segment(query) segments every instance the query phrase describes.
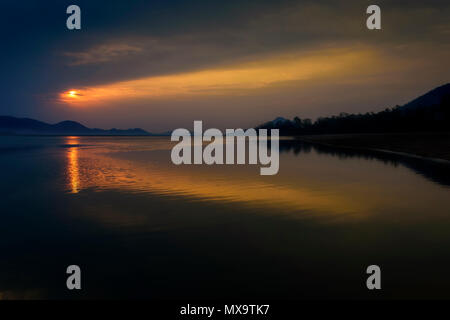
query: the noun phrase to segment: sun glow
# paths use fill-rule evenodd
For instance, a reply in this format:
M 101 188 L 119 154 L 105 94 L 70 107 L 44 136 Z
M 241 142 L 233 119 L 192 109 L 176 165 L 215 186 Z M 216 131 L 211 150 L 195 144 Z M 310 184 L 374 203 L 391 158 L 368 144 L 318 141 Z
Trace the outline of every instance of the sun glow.
M 80 99 L 81 95 L 81 93 L 77 90 L 73 90 L 73 89 L 64 92 L 60 94 L 60 99 L 61 101 L 69 103 L 77 100 Z
M 225 95 L 236 94 L 240 95 L 247 93 L 251 90 L 263 89 L 272 86 L 278 86 L 294 81 L 304 81 L 324 78 L 337 77 L 352 71 L 350 70 L 369 68 L 377 57 L 373 50 L 364 48 L 357 50 L 334 49 L 306 54 L 295 53 L 289 54 L 284 54 L 227 67 L 203 70 L 170 75 L 154 76 L 91 87 L 80 88 L 79 90 L 69 90 L 61 95 L 61 100 L 69 104 L 78 105 L 100 105 L 107 102 L 120 100 L 143 99 L 156 99 L 165 97 Z

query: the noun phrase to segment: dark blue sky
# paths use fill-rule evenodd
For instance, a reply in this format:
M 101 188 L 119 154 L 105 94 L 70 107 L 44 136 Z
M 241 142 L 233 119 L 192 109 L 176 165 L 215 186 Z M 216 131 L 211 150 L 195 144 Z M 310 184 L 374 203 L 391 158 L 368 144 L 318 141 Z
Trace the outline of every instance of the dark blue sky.
M 374 111 L 405 102 L 424 92 L 449 81 L 450 5 L 441 1 L 378 1 L 382 11 L 382 31 L 368 31 L 365 26 L 365 10 L 371 2 L 367 1 L 253 1 L 177 1 L 2 1 L 2 20 L 1 80 L 2 97 L 0 114 L 36 118 L 50 123 L 72 118 L 93 127 L 142 127 L 148 130 L 156 131 L 191 125 L 194 119 L 205 120 L 207 126 L 227 127 L 250 126 L 278 116 L 314 117 L 341 112 L 359 112 Z M 66 28 L 66 7 L 71 4 L 79 4 L 82 14 L 82 30 L 71 31 Z M 68 90 L 76 90 L 79 102 L 61 99 Z

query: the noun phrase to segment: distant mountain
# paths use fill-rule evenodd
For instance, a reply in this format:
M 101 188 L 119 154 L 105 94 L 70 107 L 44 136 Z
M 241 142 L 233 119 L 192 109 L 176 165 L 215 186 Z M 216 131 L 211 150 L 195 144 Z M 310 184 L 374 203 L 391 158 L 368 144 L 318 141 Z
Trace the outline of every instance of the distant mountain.
M 449 83 L 436 88 L 421 96 L 404 105 L 402 108 L 406 110 L 406 109 L 410 109 L 410 110 L 419 108 L 424 107 L 428 107 L 440 105 L 450 98 L 450 83 Z
M 0 116 L 0 134 L 29 135 L 125 135 L 123 136 L 132 135 L 154 135 L 142 129 L 138 128 L 122 130 L 113 128 L 114 129 L 106 130 L 96 128 L 92 129 L 74 121 L 64 121 L 54 124 L 50 124 L 36 120 L 27 118 L 19 118 L 8 116 Z
M 363 114 L 352 114 L 342 113 L 338 115 L 327 117 L 320 117 L 314 122 L 309 119 L 303 119 L 296 117 L 292 120 L 290 120 L 280 117 L 256 127 L 270 129 L 276 128 L 280 129 L 280 134 L 285 135 L 320 134 L 353 133 L 376 133 L 399 132 L 441 131 L 450 132 L 450 83 L 442 86 L 438 87 L 402 106 L 398 106 L 376 113 L 372 112 Z
M 89 132 L 90 129 L 79 123 L 74 121 L 70 121 L 66 120 L 68 121 L 63 121 L 53 125 L 53 129 L 61 131 L 65 131 L 82 132 Z
M 283 117 L 278 117 L 273 120 L 266 123 L 265 125 L 268 126 L 275 128 L 280 127 L 282 127 L 290 124 L 291 122 L 291 120 L 289 120 Z

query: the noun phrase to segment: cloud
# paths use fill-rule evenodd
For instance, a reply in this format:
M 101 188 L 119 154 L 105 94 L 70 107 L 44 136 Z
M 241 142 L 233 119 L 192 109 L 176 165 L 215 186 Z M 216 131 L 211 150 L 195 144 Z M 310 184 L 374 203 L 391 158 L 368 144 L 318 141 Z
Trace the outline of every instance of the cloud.
M 243 123 L 278 116 L 296 115 L 314 117 L 341 111 L 362 112 L 403 102 L 438 85 L 448 82 L 449 54 L 450 3 L 441 0 L 379 1 L 382 12 L 382 31 L 370 31 L 365 27 L 366 9 L 371 2 L 358 0 L 341 1 L 337 0 L 246 0 L 108 1 L 82 1 L 80 5 L 84 13 L 81 32 L 68 32 L 61 21 L 61 12 L 65 12 L 65 4 L 30 2 L 26 5 L 14 2 L 6 3 L 8 14 L 0 23 L 7 32 L 3 40 L 6 49 L 0 53 L 4 73 L 9 75 L 0 81 L 5 92 L 3 96 L 3 113 L 21 116 L 38 117 L 50 121 L 66 118 L 75 118 L 95 126 L 99 123 L 114 126 L 128 119 L 128 125 L 172 127 L 177 109 L 180 124 L 194 114 L 225 124 L 235 121 L 223 111 L 232 109 L 242 115 L 239 120 Z M 75 108 L 55 102 L 55 96 L 70 90 L 79 90 L 73 97 L 86 102 L 86 106 L 107 102 L 108 115 L 100 108 Z M 338 48 L 353 52 L 364 64 L 340 63 L 346 59 L 332 50 Z M 39 23 L 33 18 L 38 10 L 40 14 Z
M 123 44 L 118 43 L 114 44 L 105 44 L 93 47 L 85 51 L 75 52 L 66 52 L 63 54 L 71 59 L 69 65 L 73 66 L 102 63 L 111 61 L 118 60 L 123 57 L 126 56 L 142 52 L 142 48 L 134 46 L 127 44 Z
M 172 11 L 163 12 L 160 16 L 142 21 L 144 14 L 129 15 L 134 21 L 125 21 L 117 27 L 119 31 L 106 34 L 98 33 L 95 38 L 103 38 L 116 44 L 93 46 L 90 41 L 82 41 L 93 39 L 93 34 L 74 43 L 87 49 L 68 53 L 71 66 L 83 66 L 83 68 L 71 68 L 70 86 L 91 86 L 114 81 L 124 81 L 138 78 L 215 68 L 263 58 L 272 55 L 295 50 L 314 50 L 363 44 L 377 47 L 388 52 L 395 46 L 416 44 L 415 50 L 421 50 L 425 46 L 432 46 L 437 50 L 441 50 L 446 41 L 449 24 L 447 20 L 450 5 L 440 7 L 426 3 L 418 4 L 413 2 L 406 6 L 382 2 L 382 31 L 376 32 L 367 30 L 365 20 L 367 16 L 365 3 L 353 1 L 343 3 L 335 1 L 298 1 L 292 2 L 282 1 L 276 5 L 264 3 L 252 7 L 246 2 L 241 11 L 236 9 L 240 7 L 211 4 L 219 10 L 209 13 L 214 19 L 194 14 L 195 6 L 187 6 L 176 20 Z
M 298 52 L 285 53 L 250 62 L 230 65 L 226 67 L 214 68 L 161 76 L 153 76 L 78 89 L 81 94 L 76 96 L 65 93 L 60 94 L 61 101 L 73 104 L 101 104 L 112 100 L 151 99 L 186 96 L 207 95 L 244 95 L 252 92 L 252 90 L 288 85 L 292 82 L 303 81 L 325 78 L 330 79 L 354 72 L 356 69 L 360 73 L 374 69 L 372 66 L 381 60 L 376 51 L 370 48 L 360 47 L 361 48 L 330 49 L 306 53 Z

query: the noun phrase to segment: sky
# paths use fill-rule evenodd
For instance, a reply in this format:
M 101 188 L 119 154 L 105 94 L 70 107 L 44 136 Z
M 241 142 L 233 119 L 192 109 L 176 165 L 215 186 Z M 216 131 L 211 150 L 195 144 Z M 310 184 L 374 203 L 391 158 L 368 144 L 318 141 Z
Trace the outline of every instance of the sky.
M 142 128 L 152 132 L 160 132 L 182 127 L 191 129 L 195 120 L 203 120 L 205 127 L 230 128 L 251 127 L 280 116 L 288 118 L 315 118 L 344 112 L 353 113 L 375 111 L 403 104 L 440 85 L 450 82 L 450 1 L 376 1 L 381 9 L 381 30 L 368 30 L 366 26 L 366 9 L 373 1 L 350 0 L 346 1 L 235 0 L 219 1 L 210 0 L 108 1 L 2 1 L 1 34 L 2 38 L 0 87 L 2 93 L 0 115 L 34 118 L 51 123 L 67 120 L 78 121 L 89 127 L 108 128 Z M 66 7 L 76 3 L 81 9 L 81 30 L 69 30 L 66 26 Z

